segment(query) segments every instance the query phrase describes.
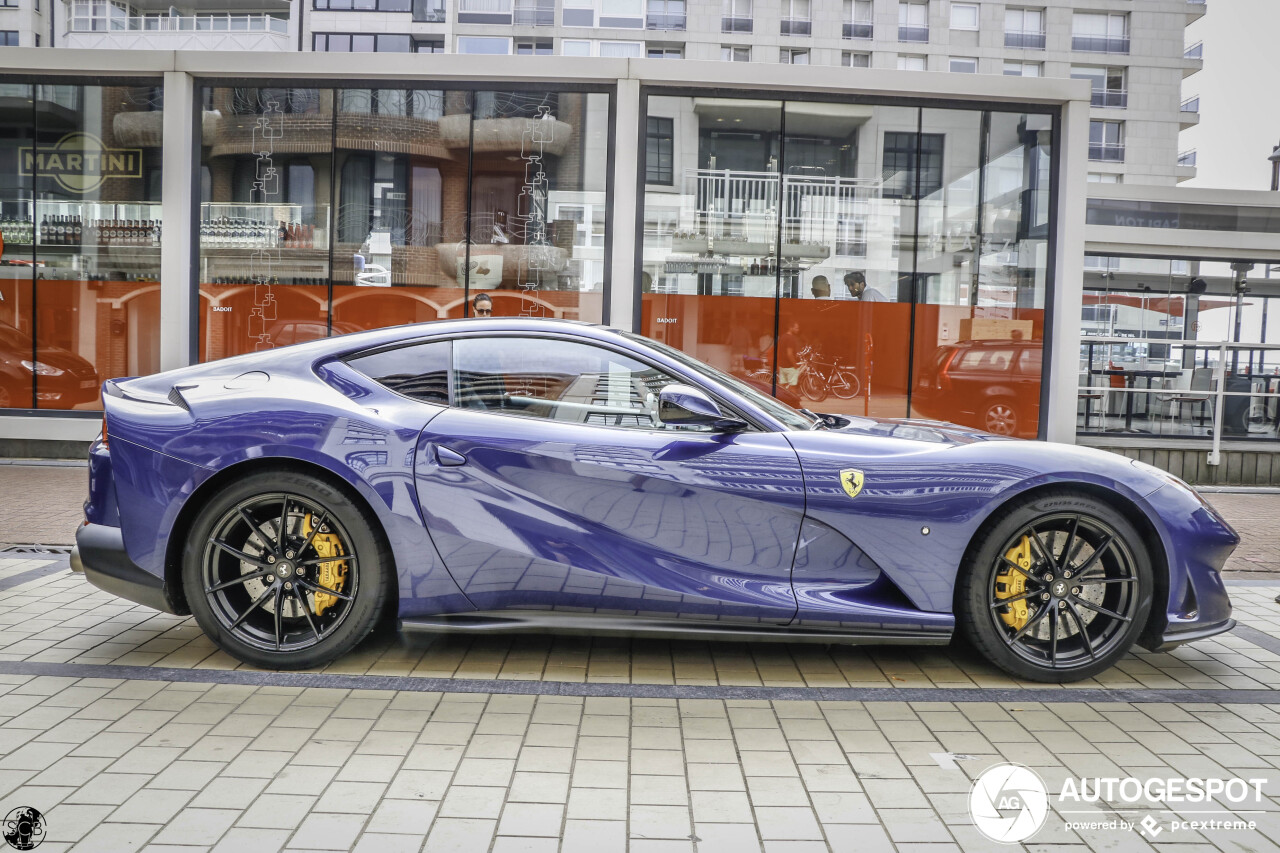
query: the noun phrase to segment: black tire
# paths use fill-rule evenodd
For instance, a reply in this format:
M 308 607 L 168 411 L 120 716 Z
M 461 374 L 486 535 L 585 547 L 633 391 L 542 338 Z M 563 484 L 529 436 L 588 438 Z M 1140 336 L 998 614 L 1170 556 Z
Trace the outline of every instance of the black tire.
M 183 552 L 182 577 L 187 600 L 200 627 L 223 650 L 241 661 L 267 669 L 300 669 L 320 666 L 350 651 L 370 634 L 386 606 L 392 583 L 389 574 L 392 560 L 371 512 L 326 481 L 308 474 L 275 471 L 252 474 L 232 483 L 212 497 L 196 519 Z M 281 545 L 279 531 L 282 525 L 287 532 Z
M 804 398 L 817 404 L 828 398 L 828 385 L 824 378 L 811 367 L 810 369 L 804 371 L 799 384 L 799 389 Z
M 860 380 L 856 372 L 850 369 L 840 368 L 836 373 L 831 384 L 832 394 L 841 399 L 852 399 L 857 397 L 860 391 Z
M 1071 491 L 1056 491 L 1015 502 L 997 511 L 970 548 L 957 585 L 956 604 L 959 633 L 993 664 L 1021 679 L 1057 683 L 1087 679 L 1109 668 L 1130 649 L 1145 625 L 1152 605 L 1153 571 L 1142 534 L 1118 511 L 1103 501 Z M 1011 564 L 1008 555 L 1013 554 L 1022 568 Z

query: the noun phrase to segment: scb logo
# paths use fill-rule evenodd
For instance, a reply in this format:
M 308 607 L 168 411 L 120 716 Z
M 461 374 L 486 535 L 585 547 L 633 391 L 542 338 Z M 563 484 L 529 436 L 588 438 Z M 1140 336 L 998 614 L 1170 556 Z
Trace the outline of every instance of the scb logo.
M 999 843 L 1017 843 L 1031 837 L 1044 825 L 1048 809 L 1048 796 L 1046 786 L 1039 775 L 1025 766 L 1005 763 L 992 766 L 983 772 L 975 781 L 969 799 L 970 813 L 975 825 L 987 838 Z

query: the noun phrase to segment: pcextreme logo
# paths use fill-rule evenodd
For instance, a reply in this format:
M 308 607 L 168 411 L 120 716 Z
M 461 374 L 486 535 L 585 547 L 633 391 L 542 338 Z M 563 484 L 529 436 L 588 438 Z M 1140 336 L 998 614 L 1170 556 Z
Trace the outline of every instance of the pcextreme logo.
M 969 797 L 969 810 L 975 825 L 984 836 L 998 843 L 1017 843 L 1031 837 L 1044 825 L 1048 812 L 1048 792 L 1043 779 L 1034 771 L 1022 765 L 1003 763 L 988 768 L 975 781 Z

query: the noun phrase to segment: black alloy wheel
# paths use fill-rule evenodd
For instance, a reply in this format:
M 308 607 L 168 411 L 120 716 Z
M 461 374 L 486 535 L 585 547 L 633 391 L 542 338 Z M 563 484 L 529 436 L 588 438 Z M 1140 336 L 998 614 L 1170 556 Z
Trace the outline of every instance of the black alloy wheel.
M 301 474 L 271 473 L 249 476 L 215 496 L 196 520 L 184 557 L 184 589 L 194 615 L 207 634 L 225 651 L 243 661 L 268 668 L 292 669 L 319 665 L 350 650 L 371 631 L 386 599 L 388 583 L 383 570 L 390 562 L 366 510 L 322 480 Z
M 1087 678 L 1113 665 L 1131 646 L 1145 624 L 1151 605 L 1152 571 L 1143 540 L 1131 523 L 1111 506 L 1089 497 L 1061 492 L 1008 508 L 988 531 L 959 587 L 959 613 L 962 632 L 993 662 L 1015 676 L 1040 681 L 1063 682 Z

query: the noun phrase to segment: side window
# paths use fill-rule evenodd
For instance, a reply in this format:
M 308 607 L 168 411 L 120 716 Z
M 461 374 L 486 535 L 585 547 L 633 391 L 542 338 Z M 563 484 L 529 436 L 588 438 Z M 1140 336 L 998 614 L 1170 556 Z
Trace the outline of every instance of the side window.
M 355 358 L 349 361 L 350 366 L 393 391 L 420 401 L 441 405 L 449 405 L 448 378 L 451 342 L 446 341 L 410 345 Z
M 459 407 L 583 424 L 646 429 L 677 429 L 662 424 L 657 415 L 657 397 L 662 388 L 678 379 L 629 357 L 594 345 L 553 339 L 500 337 L 455 340 L 455 404 Z
M 1042 361 L 1043 351 L 1039 347 L 1025 348 L 1019 353 L 1018 368 L 1021 373 L 1038 376 L 1042 373 Z

